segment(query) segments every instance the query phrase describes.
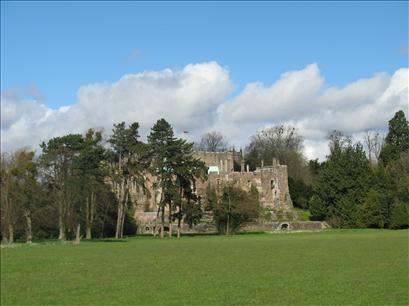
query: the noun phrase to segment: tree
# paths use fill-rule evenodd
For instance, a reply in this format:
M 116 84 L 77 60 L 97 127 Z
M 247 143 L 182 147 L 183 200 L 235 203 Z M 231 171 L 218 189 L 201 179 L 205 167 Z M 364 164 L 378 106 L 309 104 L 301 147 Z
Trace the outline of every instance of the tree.
M 171 226 L 172 198 L 178 196 L 178 191 L 176 187 L 173 183 L 173 175 L 172 158 L 174 157 L 172 153 L 175 151 L 176 147 L 175 143 L 176 139 L 174 135 L 173 129 L 165 119 L 159 119 L 152 128 L 148 140 L 152 156 L 152 161 L 150 169 L 153 176 L 157 178 L 157 182 L 153 185 L 160 190 L 160 199 L 158 205 L 158 216 L 161 215 L 161 228 L 160 234 L 162 238 L 164 237 L 165 217 L 165 209 L 168 204 L 169 208 L 169 231 L 171 236 Z
M 207 133 L 202 136 L 199 145 L 198 144 L 198 149 L 202 151 L 215 152 L 219 152 L 226 151 L 228 146 L 228 142 L 225 138 L 220 132 L 213 131 Z
M 176 150 L 173 155 L 174 176 L 176 187 L 179 193 L 173 199 L 174 208 L 178 209 L 177 216 L 178 221 L 177 236 L 180 237 L 180 228 L 182 219 L 184 218 L 188 225 L 191 227 L 199 222 L 203 213 L 201 199 L 196 193 L 196 180 L 200 179 L 203 180 L 207 179 L 207 168 L 201 160 L 193 157 L 193 143 L 188 143 L 184 140 L 178 138 L 175 145 Z
M 245 158 L 251 169 L 255 170 L 262 162 L 265 165 L 273 165 L 273 159 L 277 159 L 280 163 L 288 166 L 288 175 L 295 180 L 301 180 L 308 181 L 308 170 L 305 159 L 303 155 L 303 137 L 299 135 L 297 129 L 291 126 L 279 125 L 262 131 L 251 137 L 250 143 L 246 148 L 246 154 Z
M 308 202 L 312 195 L 313 194 L 312 185 L 307 184 L 302 180 L 295 180 L 291 177 L 289 177 L 288 180 L 289 191 L 294 207 L 297 207 L 303 209 L 307 209 L 308 207 Z
M 399 201 L 396 201 L 393 206 L 391 214 L 390 228 L 395 229 L 409 228 L 409 208 L 407 204 Z
M 85 212 L 85 217 L 84 215 L 86 232 L 85 239 L 91 239 L 92 235 L 92 229 L 95 217 L 97 196 L 98 193 L 105 183 L 104 179 L 107 174 L 107 172 L 103 165 L 104 165 L 105 155 L 105 150 L 101 144 L 102 136 L 100 132 L 97 132 L 90 128 L 85 135 L 83 144 L 78 157 L 78 167 L 80 174 L 82 198 L 80 204 L 86 203 L 82 207 Z
M 34 159 L 35 155 L 34 151 L 30 151 L 23 149 L 16 152 L 14 156 L 14 162 L 11 166 L 12 183 L 15 189 L 14 196 L 14 201 L 23 214 L 26 221 L 26 243 L 32 243 L 32 212 L 35 207 L 36 197 L 38 188 L 37 177 L 37 164 Z
M 330 135 L 330 154 L 322 169 L 319 173 L 317 182 L 314 186 L 314 196 L 311 201 L 310 206 L 313 219 L 325 219 L 334 226 L 347 227 L 354 227 L 358 225 L 358 209 L 369 189 L 370 175 L 370 171 L 369 164 L 362 146 L 360 143 L 352 144 L 351 138 L 343 136 L 340 132 L 335 132 Z
M 383 228 L 390 228 L 390 219 L 395 198 L 395 189 L 393 180 L 391 176 L 390 171 L 380 164 L 379 164 L 372 170 L 372 178 L 371 183 L 373 191 L 374 190 L 378 193 L 379 197 L 381 214 L 382 214 L 382 219 L 384 223 Z
M 114 125 L 113 133 L 108 141 L 111 145 L 111 149 L 108 153 L 109 164 L 110 168 L 110 178 L 113 188 L 118 200 L 118 208 L 115 238 L 122 238 L 126 213 L 125 211 L 127 204 L 130 200 L 130 190 L 133 184 L 139 189 L 145 189 L 145 178 L 144 174 L 148 167 L 149 163 L 149 156 L 147 146 L 139 140 L 139 135 L 138 131 L 139 127 L 139 123 L 133 123 L 127 128 L 124 121 Z
M 365 198 L 364 201 L 359 210 L 359 221 L 360 225 L 364 227 L 375 228 L 383 228 L 384 222 L 382 212 L 381 199 L 379 194 L 375 189 L 370 189 Z
M 13 243 L 14 239 L 14 224 L 15 226 L 17 212 L 16 211 L 16 206 L 13 200 L 13 196 L 12 195 L 14 191 L 13 188 L 11 169 L 13 161 L 12 156 L 11 156 L 2 152 L 1 157 L 1 213 L 0 215 L 1 219 L 1 223 L 2 243 Z
M 250 191 L 246 192 L 233 184 L 224 185 L 222 196 L 217 202 L 213 212 L 214 217 L 213 217 L 220 232 L 224 233 L 228 235 L 236 230 L 244 223 L 256 220 L 259 217 L 261 209 L 260 208 L 259 195 L 256 187 L 252 186 Z
M 180 234 L 180 225 L 183 215 L 187 216 L 191 224 L 196 222 L 197 218 L 202 215 L 198 212 L 199 200 L 195 193 L 195 183 L 196 179 L 203 178 L 207 170 L 203 162 L 197 159 L 193 158 L 193 144 L 188 143 L 184 140 L 175 138 L 173 129 L 169 123 L 164 119 L 160 119 L 154 125 L 148 138 L 148 142 L 152 156 L 152 161 L 150 170 L 152 174 L 157 180 L 154 187 L 160 189 L 160 198 L 158 208 L 158 216 L 161 215 L 161 237 L 164 237 L 165 211 L 166 207 L 168 208 L 169 236 L 172 236 L 172 222 L 175 216 L 174 211 L 178 209 L 176 215 L 178 219 L 178 237 Z M 187 211 L 192 214 L 186 215 Z
M 370 164 L 375 164 L 378 162 L 380 153 L 384 142 L 384 137 L 378 133 L 377 133 L 370 131 L 366 131 L 363 140 L 365 146 L 369 161 L 372 163 Z
M 395 229 L 408 227 L 409 223 L 409 152 L 402 152 L 396 160 L 391 160 L 386 169 L 386 171 L 391 183 L 390 193 L 393 198 L 393 201 L 389 208 L 390 208 L 390 222 L 389 227 Z
M 399 158 L 400 153 L 409 152 L 409 123 L 405 116 L 404 112 L 401 110 L 396 112 L 393 118 L 389 122 L 389 130 L 387 135 L 385 139 L 385 143 L 380 153 L 380 159 L 385 166 L 389 164 L 390 162 Z
M 392 182 L 392 190 L 394 194 L 394 197 L 400 201 L 409 205 L 409 151 L 401 153 L 397 159 L 393 161 L 391 161 L 386 170 L 387 171 Z
M 78 157 L 83 144 L 83 139 L 81 134 L 71 134 L 60 137 L 51 138 L 47 143 L 43 142 L 40 146 L 42 150 L 42 154 L 40 157 L 43 178 L 52 188 L 52 194 L 58 210 L 58 214 L 59 234 L 58 239 L 65 240 L 67 233 L 67 229 L 77 223 L 73 219 L 77 216 L 74 212 L 74 205 L 78 195 L 79 182 L 77 176 L 78 172 L 75 168 L 75 163 L 74 159 Z

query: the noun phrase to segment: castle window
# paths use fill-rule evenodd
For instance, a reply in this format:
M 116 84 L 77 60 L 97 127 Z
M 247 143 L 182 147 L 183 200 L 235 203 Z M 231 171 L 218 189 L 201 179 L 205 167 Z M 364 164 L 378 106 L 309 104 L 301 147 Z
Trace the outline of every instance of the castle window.
M 275 181 L 273 180 L 271 180 L 270 183 L 271 190 L 273 190 L 275 187 Z

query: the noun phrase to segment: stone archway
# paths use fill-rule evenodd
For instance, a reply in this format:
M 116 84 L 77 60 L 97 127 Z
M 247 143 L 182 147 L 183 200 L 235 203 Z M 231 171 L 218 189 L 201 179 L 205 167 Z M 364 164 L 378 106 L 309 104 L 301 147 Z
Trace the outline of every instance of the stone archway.
M 279 227 L 280 230 L 285 231 L 290 229 L 290 224 L 288 223 L 281 223 Z

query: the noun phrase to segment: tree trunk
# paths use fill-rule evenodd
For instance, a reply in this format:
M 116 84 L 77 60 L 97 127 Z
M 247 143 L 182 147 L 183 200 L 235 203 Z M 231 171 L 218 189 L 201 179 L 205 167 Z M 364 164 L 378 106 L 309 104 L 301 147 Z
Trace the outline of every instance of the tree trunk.
M 106 205 L 103 216 L 102 220 L 101 231 L 101 237 L 104 237 L 105 222 L 106 222 L 108 211 L 109 205 Z
M 230 193 L 230 189 L 228 189 L 228 209 L 227 220 L 226 231 L 226 235 L 229 235 L 230 217 L 231 206 Z
M 161 230 L 160 237 L 163 238 L 164 238 L 164 230 L 165 216 L 164 205 L 162 205 L 161 210 L 162 210 L 161 213 Z
M 96 192 L 94 191 L 93 190 L 91 194 L 90 213 L 89 231 L 89 239 L 93 238 L 92 237 L 92 230 L 94 219 L 95 212 L 96 206 Z
M 121 227 L 123 210 L 123 200 L 125 195 L 124 192 L 124 184 L 125 183 L 121 182 L 120 186 L 118 201 L 118 211 L 117 216 L 116 229 L 115 238 L 117 239 L 121 238 L 120 231 L 121 231 Z
M 85 219 L 86 225 L 85 223 L 86 229 L 86 234 L 85 239 L 91 239 L 91 235 L 90 218 L 90 211 L 91 207 L 90 203 L 91 201 L 89 197 L 87 197 L 86 200 L 86 214 Z
M 179 207 L 178 217 L 178 221 L 177 234 L 177 238 L 180 238 L 180 234 L 181 222 L 181 216 L 182 214 L 181 207 Z
M 226 231 L 226 235 L 229 235 L 229 226 L 230 220 L 230 216 L 229 212 L 227 216 Z
M 9 236 L 8 243 L 11 244 L 14 242 L 14 229 L 12 224 L 10 223 L 8 226 Z
M 62 241 L 66 240 L 65 231 L 65 226 L 63 218 L 63 205 L 62 201 L 59 201 L 59 235 L 58 239 Z
M 120 233 L 120 237 L 123 238 L 124 225 L 125 217 L 125 209 L 128 202 L 129 193 L 129 189 L 127 187 L 125 190 L 124 204 L 123 202 L 122 211 L 121 226 Z
M 85 239 L 92 239 L 91 228 L 92 227 L 87 226 L 86 231 L 86 235 Z
M 118 205 L 118 213 L 117 218 L 116 229 L 115 238 L 117 239 L 121 238 L 120 235 L 121 226 L 122 214 L 123 209 L 122 208 L 122 200 Z
M 2 234 L 2 239 L 1 243 L 3 244 L 7 244 L 8 243 L 7 234 L 8 233 L 4 232 Z
M 27 224 L 26 233 L 26 243 L 32 243 L 32 224 L 31 215 L 29 211 L 26 211 L 25 215 L 26 219 L 26 226 Z
M 170 202 L 169 207 L 169 212 L 168 217 L 169 221 L 168 219 L 169 223 L 168 221 L 169 225 L 169 231 L 168 233 L 169 237 L 172 237 L 172 209 L 171 209 L 172 207 Z
M 80 242 L 81 237 L 80 234 L 81 227 L 80 223 L 77 224 L 76 233 L 75 244 L 79 244 Z
M 92 239 L 92 230 L 94 218 L 96 202 L 96 195 L 94 190 L 92 190 L 89 198 L 87 198 L 86 218 L 86 239 Z

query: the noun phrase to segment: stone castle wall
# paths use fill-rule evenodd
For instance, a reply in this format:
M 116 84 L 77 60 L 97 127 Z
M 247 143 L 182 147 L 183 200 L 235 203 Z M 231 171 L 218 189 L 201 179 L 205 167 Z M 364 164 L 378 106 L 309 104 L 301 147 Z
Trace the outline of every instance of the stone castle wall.
M 289 193 L 287 166 L 274 161 L 273 166 L 264 167 L 263 165 L 254 171 L 250 172 L 245 164 L 241 153 L 233 151 L 227 152 L 204 152 L 200 151 L 195 153 L 195 157 L 201 159 L 207 166 L 219 170 L 216 172 L 209 172 L 207 181 L 198 180 L 196 183 L 197 194 L 204 199 L 206 196 L 206 191 L 209 185 L 221 193 L 224 186 L 229 183 L 233 183 L 240 187 L 248 192 L 253 184 L 258 190 L 262 207 L 277 211 L 291 211 L 293 207 Z M 160 191 L 154 188 L 156 178 L 147 173 L 146 178 L 146 183 L 147 191 L 138 190 L 135 185 L 130 192 L 135 203 L 135 218 L 138 223 L 152 223 L 156 218 L 156 214 L 160 197 Z M 240 164 L 240 171 L 234 171 L 234 163 Z
M 219 172 L 210 172 L 208 175 L 208 180 L 204 182 L 200 181 L 196 182 L 197 191 L 200 196 L 205 197 L 207 188 L 209 185 L 220 192 L 227 183 L 233 183 L 248 192 L 253 184 L 258 189 L 260 196 L 260 200 L 262 207 L 274 210 L 290 210 L 293 208 L 289 194 L 288 183 L 288 174 L 286 165 L 281 165 L 275 160 L 272 166 L 266 166 L 262 165 L 254 171 L 250 172 L 247 165 L 244 164 L 244 160 L 241 153 L 233 151 L 227 152 L 201 152 L 195 152 L 195 156 L 205 162 L 206 166 L 214 168 L 218 167 Z M 234 162 L 240 165 L 240 171 L 234 171 Z
M 234 171 L 234 157 L 233 152 L 229 151 L 230 152 L 212 152 L 198 151 L 196 152 L 195 152 L 194 156 L 202 161 L 208 166 L 217 166 L 219 170 L 220 173 L 229 173 Z

